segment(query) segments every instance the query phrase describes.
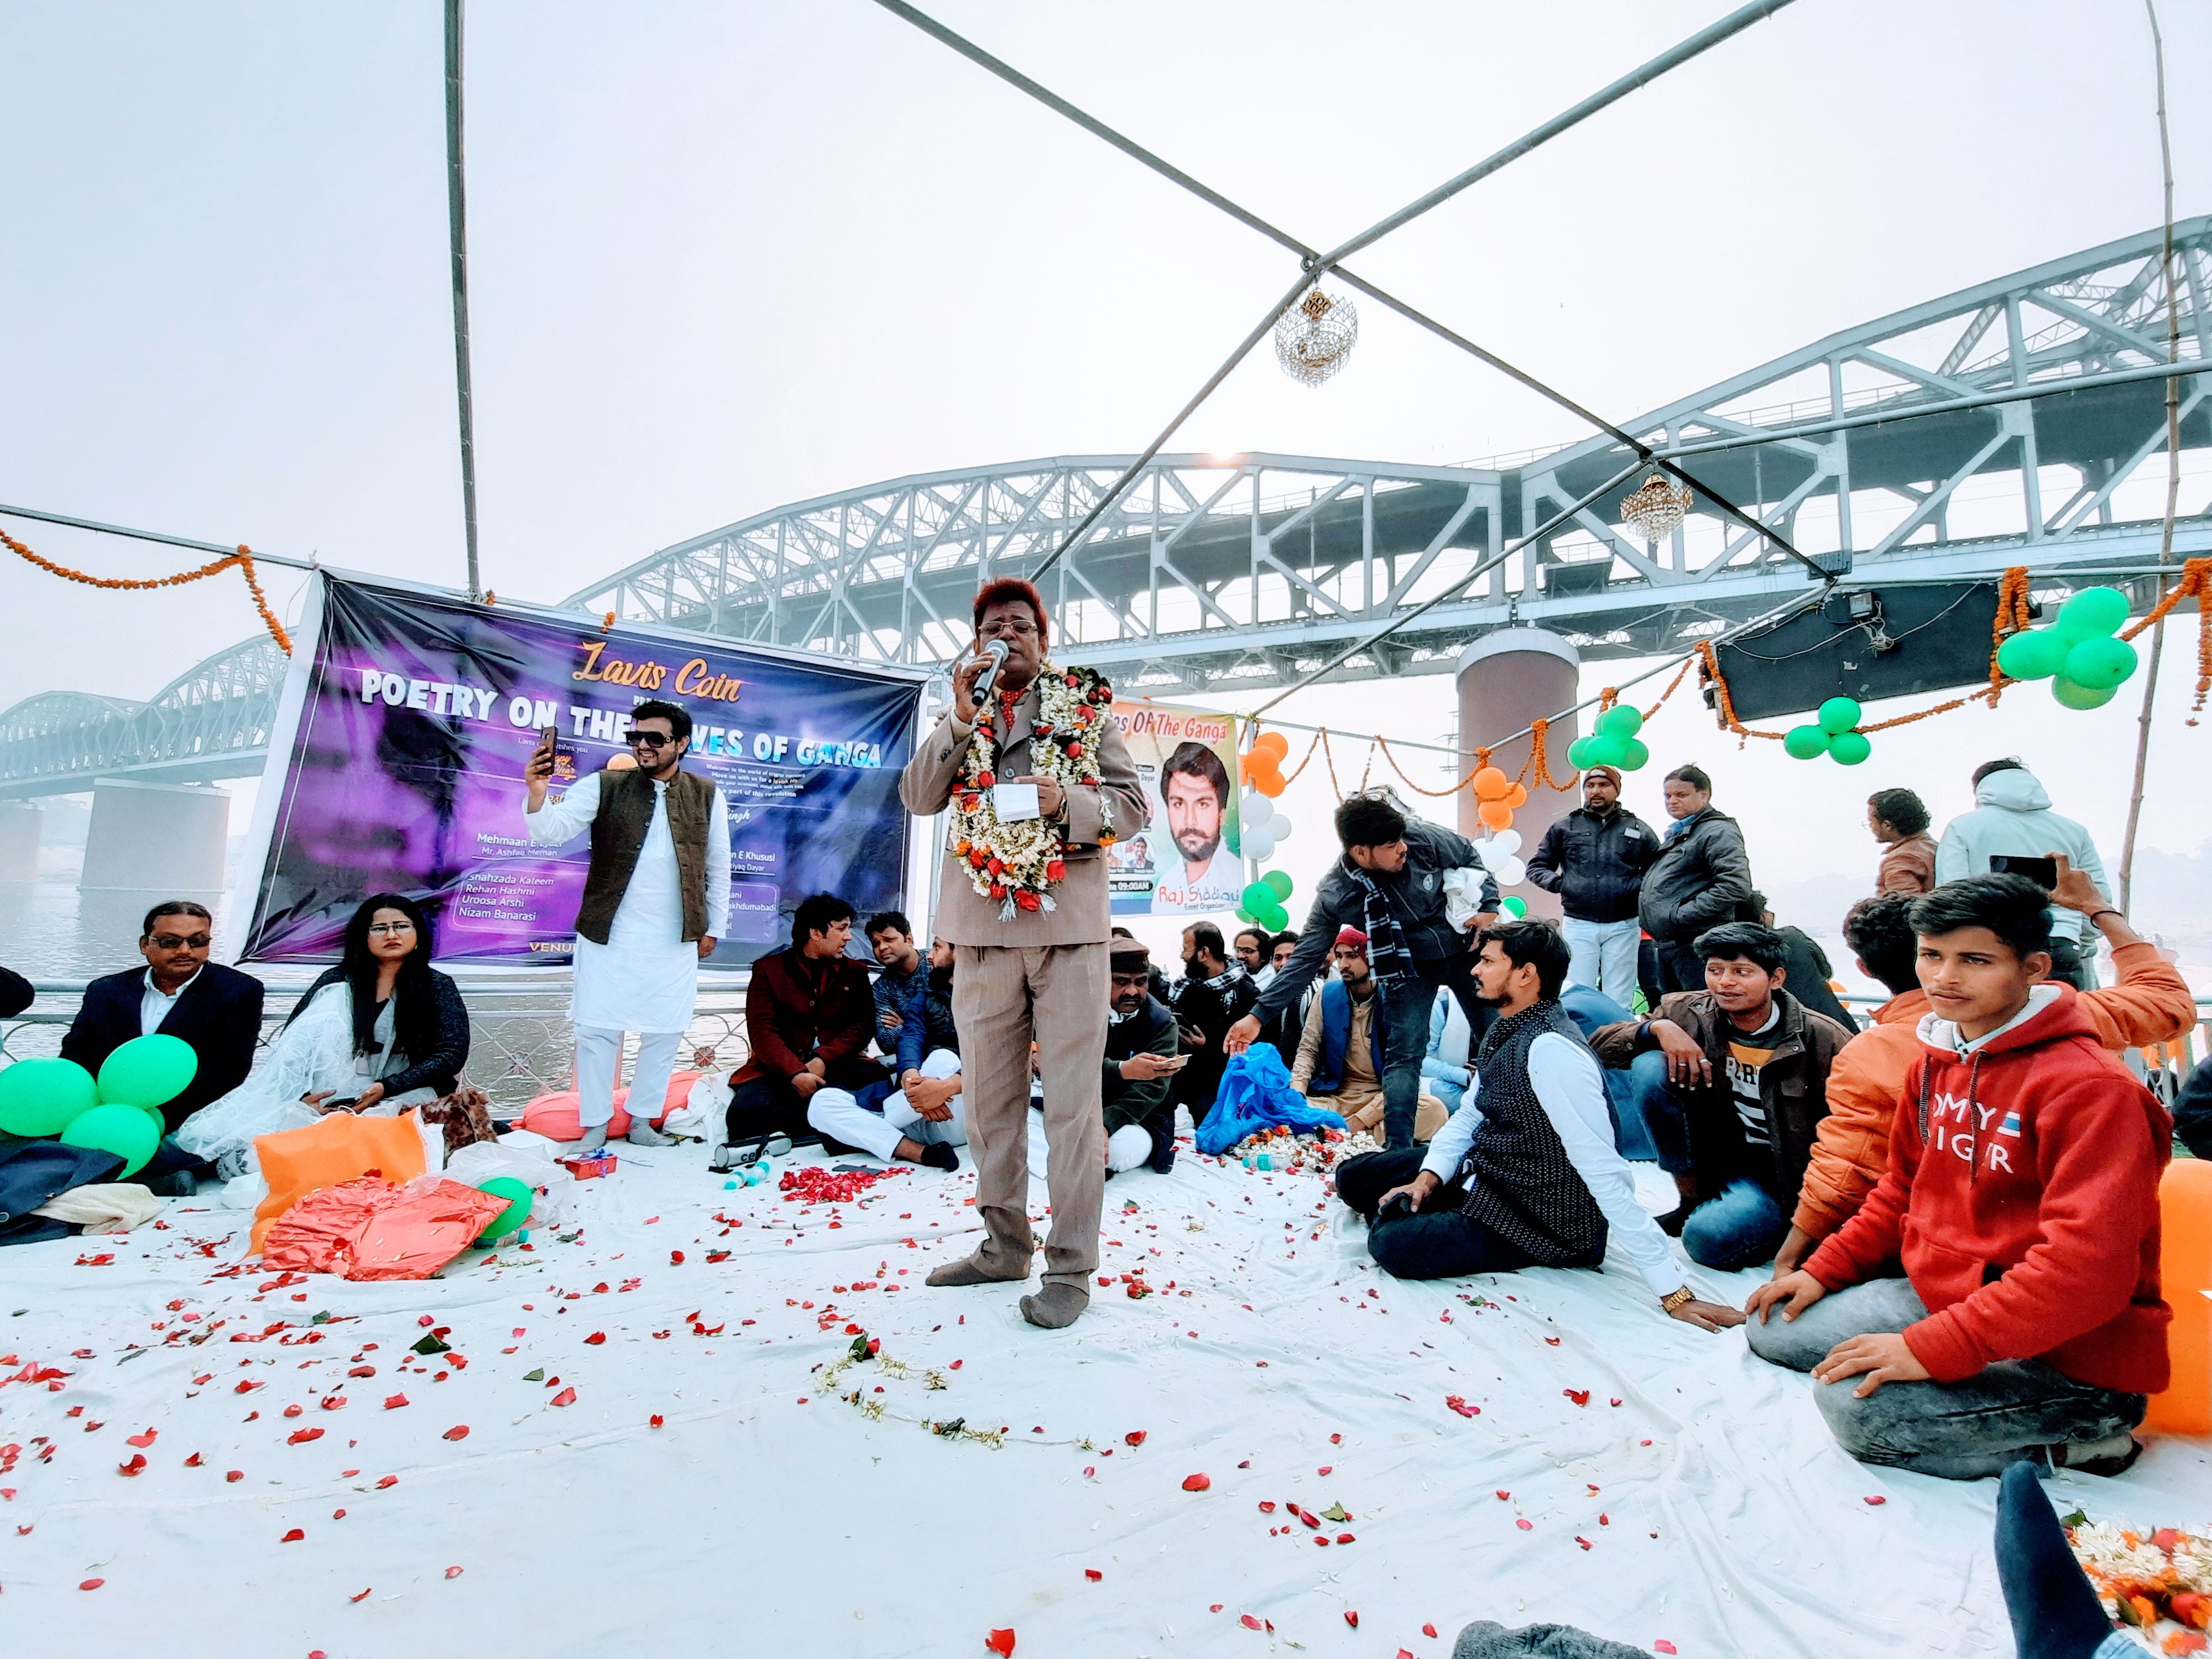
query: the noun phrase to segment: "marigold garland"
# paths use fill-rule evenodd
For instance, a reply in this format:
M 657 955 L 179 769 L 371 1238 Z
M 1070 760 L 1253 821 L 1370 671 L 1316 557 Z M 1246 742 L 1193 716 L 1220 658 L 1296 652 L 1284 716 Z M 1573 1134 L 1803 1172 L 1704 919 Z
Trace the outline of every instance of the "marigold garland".
M 27 562 L 55 576 L 98 589 L 111 591 L 144 591 L 180 586 L 216 575 L 233 568 L 240 568 L 264 624 L 280 649 L 288 656 L 293 652 L 290 638 L 270 607 L 256 574 L 252 551 L 246 544 L 240 544 L 235 552 L 191 570 L 154 579 L 101 578 L 69 568 L 46 558 L 1 529 L 0 542 Z

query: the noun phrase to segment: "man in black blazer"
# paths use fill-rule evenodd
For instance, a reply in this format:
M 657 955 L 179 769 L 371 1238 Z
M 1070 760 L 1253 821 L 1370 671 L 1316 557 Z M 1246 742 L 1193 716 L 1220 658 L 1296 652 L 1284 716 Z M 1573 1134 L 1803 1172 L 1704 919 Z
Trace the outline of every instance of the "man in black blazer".
M 209 961 L 213 924 L 207 908 L 189 901 L 167 901 L 148 912 L 138 944 L 147 965 L 97 979 L 88 984 L 79 1011 L 61 1045 L 62 1055 L 95 1073 L 113 1050 L 131 1039 L 158 1031 L 185 1041 L 198 1056 L 198 1070 L 188 1087 L 161 1108 L 167 1129 L 172 1133 L 195 1111 L 238 1086 L 248 1076 L 259 1036 L 264 987 L 252 976 Z M 166 1146 L 154 1161 L 181 1168 L 191 1162 Z

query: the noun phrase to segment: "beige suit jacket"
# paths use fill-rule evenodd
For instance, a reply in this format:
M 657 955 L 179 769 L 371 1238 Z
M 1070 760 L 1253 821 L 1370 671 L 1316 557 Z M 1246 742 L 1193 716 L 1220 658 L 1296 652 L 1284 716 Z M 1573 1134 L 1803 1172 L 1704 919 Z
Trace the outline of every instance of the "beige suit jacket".
M 1052 911 L 1020 912 L 1001 921 L 1000 903 L 975 891 L 964 866 L 944 849 L 934 929 L 936 935 L 955 944 L 1012 947 L 1064 945 L 1105 941 L 1110 931 L 1107 857 L 1098 840 L 1109 803 L 1115 838 L 1123 841 L 1146 828 L 1150 813 L 1136 769 L 1117 726 L 1109 719 L 1100 723 L 1099 784 L 1071 787 L 1066 805 L 1066 876 L 1050 890 L 1055 907 Z M 938 815 L 950 801 L 955 775 L 975 732 L 948 710 L 921 743 L 902 775 L 901 794 L 907 809 L 918 816 Z M 998 775 L 1007 780 L 1030 773 L 1029 742 L 1039 702 L 1033 685 L 1016 705 L 1008 741 L 1002 747 Z

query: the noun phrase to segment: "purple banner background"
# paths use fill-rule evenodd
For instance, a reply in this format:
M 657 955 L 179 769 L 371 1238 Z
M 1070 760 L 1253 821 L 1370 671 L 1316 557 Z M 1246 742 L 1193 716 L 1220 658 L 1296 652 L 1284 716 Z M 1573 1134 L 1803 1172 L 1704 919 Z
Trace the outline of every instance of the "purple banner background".
M 523 769 L 543 724 L 561 730 L 556 791 L 628 754 L 622 738 L 629 708 L 648 696 L 679 702 L 696 721 L 686 769 L 710 777 L 729 803 L 732 849 L 732 921 L 712 962 L 745 965 L 787 940 L 789 912 L 811 891 L 836 891 L 866 915 L 904 902 L 908 821 L 896 794 L 921 688 L 854 668 L 799 664 L 736 647 L 673 641 L 618 627 L 612 630 L 325 577 L 320 636 L 242 957 L 265 962 L 334 960 L 345 920 L 368 895 L 390 890 L 420 899 L 433 915 L 440 958 L 566 963 L 588 854 L 584 836 L 557 850 L 532 848 L 525 836 Z

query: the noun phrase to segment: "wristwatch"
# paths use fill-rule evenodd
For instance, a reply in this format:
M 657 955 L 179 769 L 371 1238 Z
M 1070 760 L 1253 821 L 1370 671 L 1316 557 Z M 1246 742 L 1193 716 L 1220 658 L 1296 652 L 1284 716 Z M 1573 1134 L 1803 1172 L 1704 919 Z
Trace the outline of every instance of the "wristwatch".
M 1671 1316 L 1685 1305 L 1695 1299 L 1695 1293 L 1690 1286 L 1686 1285 L 1660 1298 L 1660 1305 L 1664 1312 Z

